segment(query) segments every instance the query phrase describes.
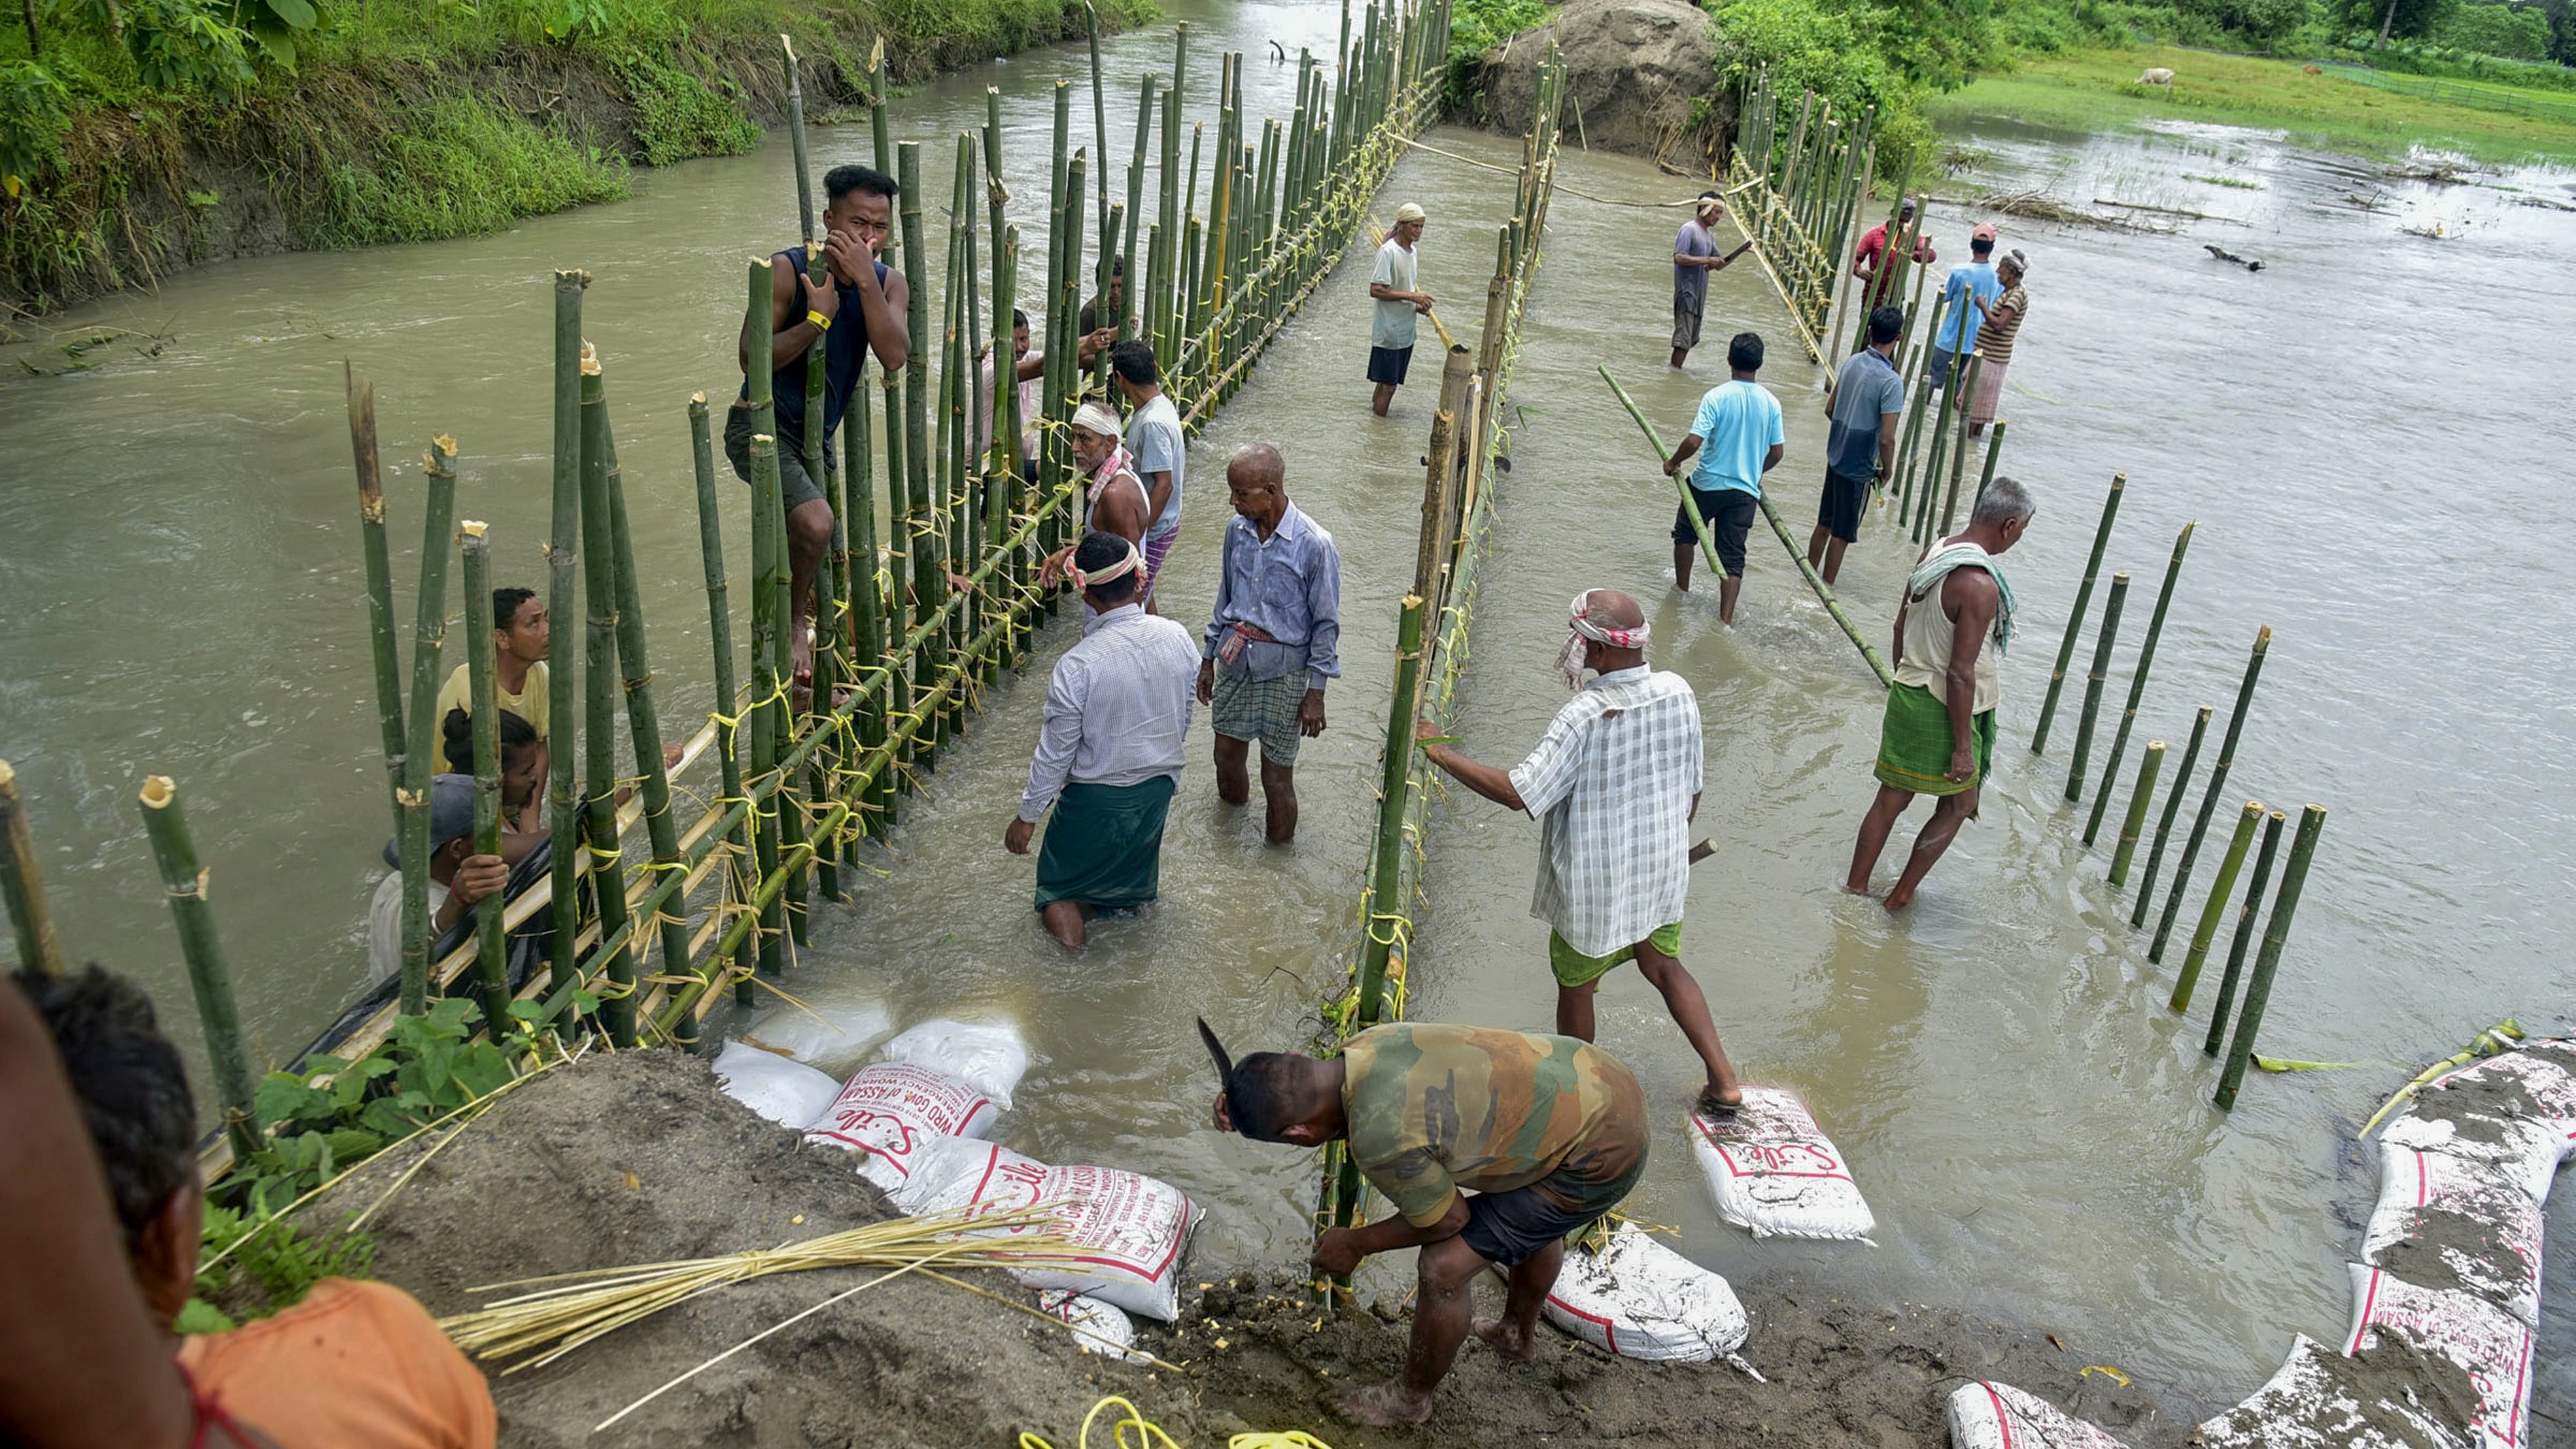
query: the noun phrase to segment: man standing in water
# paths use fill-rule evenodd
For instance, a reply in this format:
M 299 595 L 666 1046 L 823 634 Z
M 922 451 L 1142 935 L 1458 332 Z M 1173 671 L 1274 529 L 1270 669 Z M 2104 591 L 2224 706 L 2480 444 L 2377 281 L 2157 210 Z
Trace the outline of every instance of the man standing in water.
M 1691 499 L 1677 510 L 1672 532 L 1677 588 L 1687 592 L 1698 536 L 1692 517 L 1694 509 L 1709 526 L 1725 576 L 1720 586 L 1720 620 L 1731 625 L 1741 584 L 1750 527 L 1758 505 L 1762 477 L 1784 457 L 1783 414 L 1778 399 L 1754 380 L 1764 359 L 1764 343 L 1757 333 L 1738 333 L 1729 344 L 1730 381 L 1704 394 L 1691 427 L 1663 468 L 1670 478 L 1697 454 L 1700 458 L 1690 477 Z
M 1212 706 L 1219 795 L 1230 806 L 1249 801 L 1248 755 L 1255 739 L 1260 745 L 1267 841 L 1276 845 L 1292 841 L 1299 816 L 1293 773 L 1301 737 L 1317 737 L 1325 730 L 1325 684 L 1340 673 L 1337 654 L 1340 555 L 1332 536 L 1291 504 L 1284 489 L 1284 462 L 1275 446 L 1252 443 L 1238 452 L 1228 465 L 1227 480 L 1236 517 L 1230 520 L 1221 547 L 1220 577 L 1196 685 L 1198 700 Z
M 1558 1032 L 1588 1042 L 1595 1033 L 1594 996 L 1599 979 L 1631 959 L 1659 993 L 1708 1073 L 1699 1107 L 1714 1118 L 1730 1115 L 1743 1094 L 1696 981 L 1678 959 L 1689 868 L 1688 828 L 1701 794 L 1704 750 L 1699 710 L 1690 684 L 1676 673 L 1648 669 L 1643 652 L 1650 632 L 1637 601 L 1622 592 L 1594 589 L 1572 600 L 1568 641 L 1556 664 L 1575 693 L 1526 759 L 1507 772 L 1472 760 L 1445 744 L 1425 743 L 1425 757 L 1480 796 L 1542 820 L 1541 860 L 1531 914 L 1550 923 L 1549 960 L 1558 985 Z M 1417 739 L 1434 740 L 1438 727 L 1418 720 Z M 1599 675 L 1586 686 L 1580 678 L 1587 669 Z
M 1378 416 L 1385 417 L 1396 389 L 1404 383 L 1416 337 L 1417 315 L 1428 312 L 1434 302 L 1428 293 L 1417 289 L 1418 263 L 1415 247 L 1426 226 L 1426 214 L 1420 206 L 1409 202 L 1398 207 L 1395 228 L 1379 248 L 1369 288 L 1374 307 L 1371 350 L 1366 374 L 1375 387 L 1371 409 Z
M 844 165 L 826 172 L 825 253 L 833 287 L 817 291 L 808 284 L 808 253 L 802 245 L 772 255 L 770 367 L 778 457 L 790 547 L 793 676 L 801 684 L 810 678 L 812 573 L 833 535 L 834 519 L 820 479 L 808 476 L 804 460 L 805 428 L 818 425 L 823 429 L 823 453 L 829 458 L 838 423 L 857 388 L 870 351 L 887 373 L 904 367 L 909 357 L 906 278 L 876 259 L 888 240 L 897 182 L 865 166 Z M 724 437 L 727 456 L 738 475 L 748 482 L 753 421 L 746 382 L 727 418 Z M 818 424 L 805 416 L 808 348 L 819 338 L 825 345 L 824 418 Z M 748 373 L 750 326 L 746 320 L 739 349 L 739 363 Z
M 1568 1038 L 1458 1025 L 1396 1023 L 1359 1032 L 1332 1061 L 1266 1051 L 1233 1063 L 1202 1018 L 1198 1026 L 1221 1079 L 1213 1125 L 1253 1140 L 1309 1147 L 1346 1138 L 1351 1161 L 1397 1211 L 1375 1224 L 1324 1231 L 1312 1251 L 1317 1273 L 1345 1277 L 1369 1256 L 1418 1246 L 1418 1295 L 1405 1368 L 1394 1381 L 1349 1392 L 1337 1404 L 1342 1414 L 1371 1427 L 1422 1422 L 1469 1331 L 1513 1363 L 1536 1360 L 1536 1319 L 1563 1266 L 1563 1239 L 1591 1225 L 1625 1198 L 1644 1170 L 1649 1141 L 1642 1089 L 1628 1068 L 1595 1046 Z M 1472 1319 L 1471 1284 L 1491 1267 L 1507 1271 L 1507 1298 L 1499 1319 Z
M 1141 554 L 1127 538 L 1097 530 L 1085 534 L 1069 571 L 1091 612 L 1083 621 L 1083 637 L 1058 660 L 1049 677 L 1041 733 L 1019 810 L 1004 832 L 1005 849 L 1026 855 L 1037 823 L 1055 810 L 1039 855 L 1034 903 L 1048 932 L 1068 950 L 1082 947 L 1095 912 L 1138 908 L 1153 902 L 1159 894 L 1159 853 L 1168 807 L 1184 764 L 1194 648 L 1184 625 L 1146 613 L 1139 603 Z
M 1977 303 L 1993 301 L 2001 292 L 2001 283 L 1990 258 L 1997 239 L 1997 228 L 1991 223 L 1978 225 L 1971 234 L 1972 262 L 1952 270 L 1945 280 L 1942 322 L 1928 359 L 1935 390 L 1947 387 L 1954 362 L 1964 375 L 1967 364 L 1964 356 L 1976 346 L 1983 308 Z
M 1674 290 L 1671 368 L 1683 368 L 1688 352 L 1697 345 L 1702 323 L 1709 271 L 1725 268 L 1730 260 L 1722 251 L 1712 229 L 1725 210 L 1721 193 L 1711 190 L 1700 193 L 1694 215 L 1681 225 L 1674 244 Z
M 1991 304 L 1981 298 L 1974 301 L 1981 318 L 1974 351 L 1980 360 L 1977 385 L 1968 403 L 1968 429 L 1971 437 L 1979 436 L 1995 416 L 2018 330 L 2026 316 L 2029 300 L 2022 284 L 2028 266 L 2023 253 L 2017 248 L 1995 265 L 2000 292 Z
M 1903 310 L 1890 304 L 1869 314 L 1869 345 L 1843 365 L 1828 399 L 1830 426 L 1825 484 L 1807 555 L 1811 568 L 1820 564 L 1824 583 L 1833 585 L 1847 545 L 1855 540 L 1871 487 L 1891 470 L 1904 398 L 1903 382 L 1894 365 L 1893 352 L 1904 325 Z
M 1855 250 L 1852 274 L 1868 283 L 1864 290 L 1867 304 L 1873 306 L 1892 302 L 1889 292 L 1895 271 L 1886 265 L 1889 242 L 1889 226 L 1882 221 L 1863 234 Z M 1913 260 L 1915 264 L 1928 264 L 1937 258 L 1928 236 L 1919 234 L 1914 241 Z M 1898 225 L 1900 231 L 1912 222 L 1917 204 L 1911 197 L 1901 201 Z
M 1137 476 L 1147 489 L 1150 520 L 1143 551 L 1149 596 L 1176 541 L 1182 514 L 1186 445 L 1181 421 L 1174 405 L 1159 387 L 1159 369 L 1150 343 L 1131 338 L 1108 348 L 1113 381 L 1129 410 L 1125 444 Z
M 1885 905 L 1891 913 L 1907 906 L 1924 878 L 1978 807 L 1980 787 L 1991 768 L 2000 690 L 1996 659 L 2008 645 L 2013 623 L 2014 597 L 1996 559 L 2020 540 L 2035 507 L 2023 485 L 1999 475 L 1988 485 L 1963 533 L 1937 543 L 1912 570 L 1894 628 L 1894 686 L 1888 691 L 1875 774 L 1881 786 L 1860 827 L 1846 891 L 1866 895 L 1873 869 L 1895 824 L 1917 793 L 1936 796 L 1936 806 Z
M 547 737 L 549 717 L 547 660 L 550 646 L 550 623 L 544 602 L 530 589 L 511 587 L 492 590 L 498 710 L 515 715 L 532 727 L 539 741 Z M 469 666 L 460 663 L 442 686 L 436 698 L 435 718 L 444 722 L 452 710 L 471 708 Z M 440 772 L 465 772 L 441 742 L 436 763 Z

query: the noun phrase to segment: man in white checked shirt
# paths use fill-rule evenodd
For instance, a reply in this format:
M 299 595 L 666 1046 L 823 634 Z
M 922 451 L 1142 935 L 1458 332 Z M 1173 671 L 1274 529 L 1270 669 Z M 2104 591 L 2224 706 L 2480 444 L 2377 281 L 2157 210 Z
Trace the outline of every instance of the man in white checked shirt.
M 1708 1069 L 1701 1107 L 1721 1117 L 1741 1104 L 1742 1091 L 1697 984 L 1678 959 L 1689 868 L 1688 828 L 1702 791 L 1703 741 L 1695 695 L 1681 675 L 1647 669 L 1643 655 L 1649 632 L 1638 603 L 1625 593 L 1595 589 L 1572 600 L 1567 644 L 1557 663 L 1576 692 L 1526 759 L 1507 772 L 1469 759 L 1444 744 L 1426 743 L 1425 757 L 1481 796 L 1542 819 L 1542 856 L 1531 912 L 1551 924 L 1550 959 L 1558 983 L 1557 1032 L 1589 1042 L 1595 1036 L 1593 995 L 1601 976 L 1633 958 Z M 1417 737 L 1429 742 L 1439 735 L 1431 721 L 1417 721 Z

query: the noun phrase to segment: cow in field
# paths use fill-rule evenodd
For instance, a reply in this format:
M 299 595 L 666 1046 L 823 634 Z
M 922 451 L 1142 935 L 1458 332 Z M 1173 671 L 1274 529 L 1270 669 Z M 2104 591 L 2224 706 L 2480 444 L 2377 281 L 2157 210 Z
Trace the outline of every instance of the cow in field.
M 2137 84 L 2158 86 L 2170 89 L 2175 79 L 2175 72 L 2168 68 L 2150 68 L 2143 71 Z

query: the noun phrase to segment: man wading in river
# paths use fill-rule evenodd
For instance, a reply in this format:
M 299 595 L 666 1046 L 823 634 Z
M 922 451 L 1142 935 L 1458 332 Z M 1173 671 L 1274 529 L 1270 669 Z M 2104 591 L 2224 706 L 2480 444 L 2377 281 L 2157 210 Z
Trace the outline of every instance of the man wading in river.
M 1643 659 L 1649 631 L 1637 602 L 1625 593 L 1595 589 L 1572 600 L 1568 641 L 1557 662 L 1568 686 L 1577 690 L 1528 757 L 1508 772 L 1469 759 L 1443 743 L 1424 743 L 1425 757 L 1480 796 L 1542 819 L 1541 860 L 1531 914 L 1550 923 L 1549 960 L 1558 985 L 1557 1027 L 1565 1035 L 1589 1042 L 1595 1033 L 1594 996 L 1600 978 L 1631 959 L 1659 993 L 1708 1072 L 1700 1108 L 1714 1118 L 1730 1115 L 1743 1097 L 1697 982 L 1678 959 L 1689 868 L 1688 825 L 1698 806 L 1704 766 L 1701 719 L 1690 684 L 1676 673 L 1650 670 Z M 1427 720 L 1416 722 L 1417 739 L 1433 741 L 1439 729 Z M 1600 676 L 1582 685 L 1586 669 Z
M 1271 444 L 1251 444 L 1238 451 L 1228 465 L 1227 478 L 1234 514 L 1221 543 L 1220 576 L 1196 684 L 1198 700 L 1211 706 L 1220 799 L 1232 806 L 1249 801 L 1248 757 L 1255 740 L 1259 745 L 1267 840 L 1274 845 L 1292 841 L 1299 818 L 1293 771 L 1302 737 L 1318 737 L 1326 727 L 1325 688 L 1338 674 L 1339 553 L 1332 536 L 1295 507 L 1285 492 L 1283 458 Z
M 1992 764 L 2000 689 L 1996 660 L 2009 643 L 2014 607 L 2012 592 L 1995 559 L 2019 541 L 2035 508 L 2023 485 L 2000 475 L 1985 489 L 1964 532 L 1936 544 L 1912 570 L 1894 628 L 1894 684 L 1888 693 L 1876 770 L 1880 788 L 1860 827 L 1846 891 L 1866 895 L 1873 869 L 1897 820 L 1917 793 L 1936 796 L 1936 805 L 1884 907 L 1891 912 L 1902 909 L 1978 807 L 1980 787 Z
M 1700 193 L 1694 216 L 1683 223 L 1674 243 L 1674 292 L 1670 366 L 1676 369 L 1683 367 L 1689 351 L 1698 344 L 1703 318 L 1709 271 L 1726 267 L 1731 259 L 1722 253 L 1712 229 L 1725 212 L 1722 194 L 1713 190 Z
M 1764 359 L 1764 344 L 1758 333 L 1738 333 L 1729 343 L 1730 380 L 1703 395 L 1690 430 L 1664 465 L 1665 476 L 1674 477 L 1697 456 L 1689 477 L 1690 500 L 1678 507 L 1671 532 L 1677 588 L 1687 592 L 1699 535 L 1691 517 L 1694 509 L 1707 524 L 1725 577 L 1720 585 L 1720 621 L 1731 626 L 1746 562 L 1746 543 L 1759 502 L 1763 477 L 1785 456 L 1782 407 L 1774 395 L 1754 381 Z
M 834 287 L 817 292 L 807 283 L 807 250 L 801 245 L 773 255 L 770 358 L 777 450 L 790 543 L 793 674 L 801 689 L 810 676 L 813 570 L 833 535 L 834 519 L 820 480 L 809 476 L 803 462 L 808 348 L 819 337 L 825 342 L 823 452 L 829 458 L 834 432 L 860 381 L 868 352 L 890 373 L 908 362 L 907 285 L 904 276 L 876 260 L 888 238 L 898 184 L 871 168 L 847 164 L 826 172 L 825 253 Z M 749 481 L 753 423 L 746 384 L 728 415 L 724 437 L 728 459 L 739 476 Z M 750 326 L 746 320 L 739 349 L 739 364 L 748 372 Z
M 1384 418 L 1396 391 L 1405 381 L 1415 341 L 1418 315 L 1428 312 L 1433 304 L 1430 294 L 1418 289 L 1418 258 L 1414 249 L 1427 224 L 1424 209 L 1409 201 L 1397 209 L 1395 227 L 1378 250 L 1368 292 L 1374 302 L 1372 340 L 1366 375 L 1374 386 L 1372 412 Z
M 1359 1032 L 1330 1061 L 1266 1051 L 1233 1063 L 1202 1018 L 1198 1027 L 1220 1075 L 1213 1125 L 1254 1140 L 1311 1147 L 1346 1138 L 1351 1161 L 1397 1212 L 1366 1227 L 1328 1229 L 1316 1242 L 1311 1262 L 1319 1275 L 1346 1276 L 1367 1256 L 1418 1246 L 1418 1295 L 1406 1365 L 1396 1380 L 1346 1394 L 1337 1405 L 1348 1418 L 1374 1426 L 1424 1421 L 1432 1411 L 1432 1396 L 1470 1331 L 1512 1362 L 1534 1362 L 1538 1314 L 1562 1267 L 1564 1238 L 1590 1225 L 1623 1200 L 1645 1169 L 1649 1136 L 1642 1091 L 1633 1073 L 1609 1054 L 1576 1039 L 1459 1025 L 1393 1023 Z M 1507 1302 L 1499 1319 L 1472 1319 L 1471 1284 L 1491 1266 L 1508 1272 Z

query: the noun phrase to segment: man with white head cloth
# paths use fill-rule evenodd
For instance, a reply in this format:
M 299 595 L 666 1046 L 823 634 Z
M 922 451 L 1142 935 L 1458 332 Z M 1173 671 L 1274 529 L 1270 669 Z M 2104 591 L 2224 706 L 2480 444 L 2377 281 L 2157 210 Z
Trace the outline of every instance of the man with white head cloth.
M 1509 772 L 1469 759 L 1445 744 L 1425 743 L 1425 757 L 1479 795 L 1542 820 L 1542 855 L 1531 913 L 1551 924 L 1550 961 L 1557 983 L 1557 1033 L 1591 1042 L 1595 1028 L 1593 998 L 1599 979 L 1631 959 L 1658 992 L 1707 1070 L 1700 1110 L 1722 1118 L 1741 1105 L 1742 1091 L 1696 981 L 1678 959 L 1689 868 L 1688 828 L 1701 794 L 1704 750 L 1700 715 L 1691 686 L 1678 673 L 1648 669 L 1643 656 L 1650 632 L 1637 601 L 1622 592 L 1592 589 L 1571 601 L 1568 642 L 1556 661 L 1575 697 L 1560 709 L 1538 746 Z M 1417 738 L 1432 741 L 1441 731 L 1428 720 L 1417 722 Z
M 1086 530 L 1117 534 L 1142 550 L 1151 518 L 1149 500 L 1130 451 L 1123 445 L 1121 420 L 1105 403 L 1094 401 L 1080 405 L 1067 431 L 1081 476 L 1085 481 Z M 1069 544 L 1047 558 L 1041 568 L 1040 587 L 1052 588 L 1063 575 L 1079 544 Z M 1155 613 L 1152 576 L 1147 570 L 1140 600 L 1148 613 Z

